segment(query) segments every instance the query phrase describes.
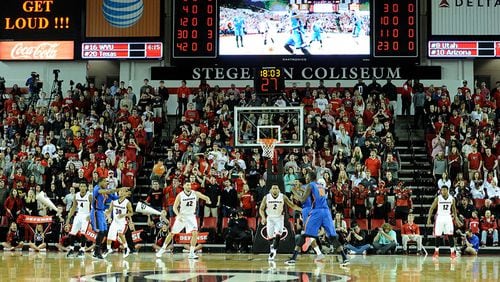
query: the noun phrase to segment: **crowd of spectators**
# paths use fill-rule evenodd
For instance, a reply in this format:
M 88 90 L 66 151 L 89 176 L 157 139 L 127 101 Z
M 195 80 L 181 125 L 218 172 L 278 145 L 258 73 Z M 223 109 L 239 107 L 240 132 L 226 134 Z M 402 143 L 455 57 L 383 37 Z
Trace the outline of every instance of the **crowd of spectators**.
M 482 246 L 488 242 L 498 246 L 498 239 L 496 221 L 498 217 L 500 204 L 500 190 L 498 182 L 500 147 L 499 137 L 500 122 L 500 81 L 497 81 L 495 87 L 489 90 L 484 82 L 471 90 L 468 86 L 467 81 L 463 81 L 463 85 L 457 88 L 455 93 L 450 93 L 446 86 L 438 87 L 430 86 L 425 88 L 421 85 L 410 85 L 414 92 L 425 97 L 421 111 L 422 117 L 415 115 L 415 126 L 421 117 L 423 121 L 428 153 L 433 161 L 433 174 L 438 190 L 443 186 L 451 187 L 450 192 L 456 199 L 459 206 L 460 215 L 469 223 L 478 221 L 478 225 L 473 228 L 472 234 L 480 235 Z M 475 208 L 479 211 L 478 218 L 472 219 L 472 212 Z M 492 220 L 485 216 L 487 212 L 493 216 Z
M 397 100 L 397 88 L 389 79 L 383 86 L 373 79 L 368 85 L 360 79 L 356 85 L 327 88 L 322 81 L 314 88 L 308 81 L 303 89 L 294 85 L 277 100 L 257 96 L 249 86 L 240 89 L 235 86 L 225 89 L 201 81 L 196 88 L 183 82 L 177 91 L 179 106 L 176 113 L 178 121 L 169 135 L 162 135 L 162 124 L 166 121 L 164 105 L 169 96 L 163 81 L 156 90 L 146 78 L 137 96 L 131 86 L 116 82 L 111 86 L 78 85 L 72 90 L 52 96 L 41 92 L 39 101 L 25 103 L 33 93 L 23 94 L 14 88 L 3 95 L 1 110 L 4 126 L 0 128 L 0 200 L 4 225 L 14 221 L 20 214 L 43 215 L 48 213 L 47 208 L 36 200 L 36 195 L 44 190 L 50 200 L 67 212 L 81 182 L 93 187 L 100 178 L 108 178 L 111 186 L 136 187 L 137 172 L 142 169 L 145 156 L 150 156 L 155 142 L 162 144 L 161 153 L 167 156 L 155 159 L 146 196 L 136 191 L 133 201 L 144 200 L 156 209 L 165 209 L 171 217 L 173 202 L 183 183 L 190 182 L 192 189 L 201 191 L 210 197 L 212 204 L 199 203 L 199 217 L 228 218 L 240 208 L 245 217 L 256 217 L 256 208 L 268 190 L 266 181 L 270 176 L 258 150 L 245 150 L 233 147 L 232 139 L 234 132 L 232 112 L 236 106 L 275 105 L 304 105 L 306 146 L 284 151 L 278 159 L 284 166 L 283 182 L 287 193 L 310 169 L 326 181 L 332 210 L 354 221 L 370 217 L 387 221 L 391 218 L 406 219 L 412 209 L 411 190 L 397 178 L 401 160 L 396 147 L 394 106 Z M 488 182 L 491 186 L 484 195 L 495 202 L 499 196 L 489 191 L 498 191 L 496 177 L 497 161 L 491 166 L 485 162 L 474 168 L 474 151 L 484 152 L 489 161 L 492 147 L 498 154 L 497 117 L 488 107 L 499 101 L 500 90 L 484 96 L 482 88 L 473 96 L 463 93 L 464 103 L 446 105 L 445 88 L 425 88 L 417 81 L 408 81 L 404 91 L 425 91 L 430 93 L 424 106 L 426 131 L 433 145 L 431 155 L 440 157 L 439 145 L 447 160 L 453 151 L 465 165 L 455 174 L 448 168 L 439 175 L 445 181 L 448 170 L 452 182 L 473 190 L 482 190 Z M 457 114 L 448 114 L 454 106 L 461 117 L 456 131 L 451 130 Z M 470 106 L 471 101 L 482 101 L 484 113 L 477 113 L 477 106 Z M 161 224 L 148 219 L 148 227 L 159 229 Z M 457 188 L 457 198 L 466 192 Z M 482 118 L 477 120 L 465 119 L 476 115 Z M 471 149 L 467 159 L 460 157 Z M 446 141 L 435 141 L 431 134 Z M 472 170 L 474 179 L 467 177 Z

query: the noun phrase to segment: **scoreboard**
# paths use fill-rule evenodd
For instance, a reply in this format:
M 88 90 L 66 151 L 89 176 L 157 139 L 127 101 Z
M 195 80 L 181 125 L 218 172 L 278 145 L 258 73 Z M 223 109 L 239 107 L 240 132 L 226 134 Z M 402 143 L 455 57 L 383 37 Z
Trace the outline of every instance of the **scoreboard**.
M 239 1 L 225 0 L 172 0 L 172 59 L 174 63 L 192 60 L 224 65 L 261 65 L 264 60 L 266 64 L 279 66 L 306 62 L 320 64 L 327 64 L 340 60 L 397 61 L 402 58 L 407 62 L 419 62 L 419 0 L 358 0 L 354 1 L 332 0 L 280 0 L 266 1 L 244 0 Z M 288 51 L 283 45 L 291 45 Z
M 500 41 L 429 41 L 428 46 L 429 53 L 429 57 L 434 58 L 434 57 L 438 58 L 477 57 L 493 57 L 500 58 Z
M 82 59 L 160 59 L 163 55 L 163 45 L 161 42 L 151 43 L 136 43 L 138 42 L 130 43 L 121 42 L 117 43 L 82 43 L 82 53 L 81 55 Z

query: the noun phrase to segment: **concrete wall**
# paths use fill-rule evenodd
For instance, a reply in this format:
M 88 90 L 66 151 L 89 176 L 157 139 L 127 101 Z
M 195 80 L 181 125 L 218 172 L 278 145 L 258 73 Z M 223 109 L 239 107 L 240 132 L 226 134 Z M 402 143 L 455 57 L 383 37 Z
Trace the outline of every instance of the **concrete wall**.
M 6 87 L 10 87 L 14 84 L 18 84 L 20 87 L 24 87 L 26 81 L 30 76 L 31 72 L 34 71 L 40 74 L 40 79 L 44 82 L 43 91 L 50 92 L 54 79 L 53 69 L 59 69 L 60 71 L 58 80 L 65 80 L 62 84 L 63 91 L 69 88 L 69 81 L 72 80 L 76 82 L 85 82 L 87 65 L 86 62 L 10 62 L 0 61 L 0 75 L 6 78 Z

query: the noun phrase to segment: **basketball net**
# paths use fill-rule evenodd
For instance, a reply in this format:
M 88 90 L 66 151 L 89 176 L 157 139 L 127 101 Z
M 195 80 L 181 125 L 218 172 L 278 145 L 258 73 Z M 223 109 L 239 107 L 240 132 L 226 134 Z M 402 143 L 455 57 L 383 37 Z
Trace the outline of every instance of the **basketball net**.
M 278 140 L 273 138 L 265 138 L 261 139 L 257 139 L 260 144 L 263 151 L 262 155 L 267 158 L 272 159 L 274 156 L 274 150 L 275 146 L 278 142 Z

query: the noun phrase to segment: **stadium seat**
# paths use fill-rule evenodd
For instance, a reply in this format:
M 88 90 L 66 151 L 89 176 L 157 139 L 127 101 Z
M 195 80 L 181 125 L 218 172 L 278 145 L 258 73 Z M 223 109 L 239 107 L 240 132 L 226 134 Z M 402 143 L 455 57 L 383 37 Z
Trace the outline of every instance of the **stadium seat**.
M 228 217 L 223 217 L 222 222 L 222 230 L 226 229 L 228 227 L 228 223 L 229 219 Z
M 353 220 L 353 222 L 355 221 L 360 227 L 360 228 L 364 230 L 368 230 L 368 220 L 366 219 L 355 219 L 357 220 Z
M 217 218 L 215 217 L 206 217 L 204 218 L 203 219 L 203 228 L 210 228 L 217 229 Z
M 347 218 L 344 219 L 344 220 L 346 223 L 347 229 L 350 229 L 351 225 L 351 219 Z
M 385 220 L 383 219 L 371 219 L 370 224 L 370 229 L 372 229 L 372 230 L 382 226 L 385 222 Z
M 401 230 L 403 223 L 401 219 L 397 219 L 396 222 L 395 226 L 395 230 Z
M 257 228 L 257 222 L 255 217 L 248 217 L 247 219 L 249 228 L 250 228 L 255 231 Z
M 481 209 L 484 205 L 485 203 L 485 199 L 474 199 L 474 205 L 477 210 Z

